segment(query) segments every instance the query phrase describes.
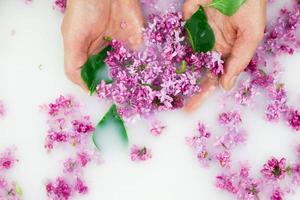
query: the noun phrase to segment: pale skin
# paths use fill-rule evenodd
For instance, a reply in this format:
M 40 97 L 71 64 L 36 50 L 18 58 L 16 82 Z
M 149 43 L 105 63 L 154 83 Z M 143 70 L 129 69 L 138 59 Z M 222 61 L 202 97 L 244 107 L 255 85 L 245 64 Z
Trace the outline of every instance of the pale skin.
M 64 42 L 65 64 L 65 71 L 67 76 L 71 81 L 80 86 L 86 91 L 88 91 L 80 75 L 81 68 L 89 56 L 97 53 L 108 44 L 102 38 L 108 36 L 126 42 L 129 47 L 133 48 L 137 48 L 142 41 L 142 29 L 144 21 L 140 6 L 138 0 L 68 0 L 68 3 L 62 26 L 62 31 Z M 228 91 L 233 88 L 238 76 L 243 72 L 253 56 L 257 47 L 262 39 L 266 20 L 266 8 L 267 0 L 246 0 L 246 3 L 231 17 L 225 16 L 218 11 L 212 8 L 205 8 L 209 23 L 213 29 L 216 39 L 216 43 L 214 49 L 222 54 L 225 61 L 225 73 L 220 79 L 214 78 L 208 75 L 202 82 L 202 91 L 188 100 L 184 109 L 188 112 L 191 112 L 198 108 L 208 95 L 209 95 L 220 85 L 224 90 Z M 182 9 L 184 17 L 186 20 L 196 11 L 200 5 L 206 5 L 212 0 L 186 0 Z

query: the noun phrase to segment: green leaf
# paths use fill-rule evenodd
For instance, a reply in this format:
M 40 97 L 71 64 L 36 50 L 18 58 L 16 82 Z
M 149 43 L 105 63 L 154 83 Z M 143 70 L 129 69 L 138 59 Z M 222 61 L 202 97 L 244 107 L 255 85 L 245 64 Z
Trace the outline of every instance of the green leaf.
M 107 56 L 107 52 L 111 50 L 111 46 L 108 46 L 96 55 L 89 57 L 85 64 L 84 64 L 82 69 L 81 72 L 81 76 L 84 81 L 86 84 L 89 90 L 91 95 L 96 91 L 96 88 L 99 83 L 103 80 L 107 83 L 111 83 L 113 81 L 109 78 L 108 74 L 108 70 L 104 61 Z
M 109 110 L 100 121 L 97 126 L 95 131 L 93 134 L 93 142 L 98 149 L 100 149 L 100 145 L 99 142 L 101 142 L 97 140 L 97 136 L 103 132 L 108 125 L 112 123 L 117 129 L 118 132 L 122 140 L 125 144 L 128 144 L 128 137 L 126 127 L 125 127 L 123 119 L 122 119 L 117 110 L 117 107 L 114 103 Z
M 225 15 L 230 16 L 234 15 L 244 3 L 247 0 L 213 0 L 212 3 L 208 4 L 207 7 L 212 7 L 218 10 Z
M 199 7 L 198 11 L 189 19 L 186 21 L 185 28 L 188 38 L 189 41 L 192 47 L 195 52 L 205 52 L 210 51 L 214 47 L 215 41 L 215 37 L 212 29 L 208 23 L 206 15 L 203 8 Z

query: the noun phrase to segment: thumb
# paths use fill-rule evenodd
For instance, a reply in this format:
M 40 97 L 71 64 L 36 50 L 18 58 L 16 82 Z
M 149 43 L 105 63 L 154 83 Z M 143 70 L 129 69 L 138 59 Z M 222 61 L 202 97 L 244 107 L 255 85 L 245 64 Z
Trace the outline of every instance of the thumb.
M 197 10 L 199 7 L 199 0 L 186 0 L 183 5 L 182 10 L 184 19 L 186 20 L 190 18 Z
M 254 34 L 250 32 L 241 32 L 243 33 L 238 33 L 238 37 L 233 47 L 230 55 L 226 61 L 225 64 L 225 74 L 222 76 L 220 81 L 223 88 L 227 91 L 228 91 L 233 88 L 239 74 L 244 71 L 244 70 L 247 66 L 255 53 L 257 47 L 262 37 L 262 33 Z
M 185 1 L 182 8 L 183 16 L 185 20 L 189 19 L 199 8 L 200 4 L 201 5 L 203 6 L 208 4 L 212 1 L 210 0 L 185 0 Z

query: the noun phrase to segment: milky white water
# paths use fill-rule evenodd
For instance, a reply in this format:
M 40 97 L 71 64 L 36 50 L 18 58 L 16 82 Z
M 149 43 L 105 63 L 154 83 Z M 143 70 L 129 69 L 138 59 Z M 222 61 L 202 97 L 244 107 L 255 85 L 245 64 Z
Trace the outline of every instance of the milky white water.
M 69 154 L 68 150 L 58 150 L 49 155 L 43 150 L 43 145 L 46 128 L 44 115 L 39 112 L 39 105 L 50 102 L 61 94 L 72 94 L 85 104 L 85 111 L 92 116 L 92 120 L 96 123 L 106 111 L 110 105 L 106 102 L 99 103 L 96 99 L 85 94 L 79 88 L 68 81 L 64 74 L 63 65 L 63 49 L 60 28 L 62 16 L 58 11 L 52 11 L 51 0 L 34 0 L 33 4 L 29 6 L 24 5 L 23 0 L 0 0 L 0 97 L 7 106 L 7 115 L 0 123 L 0 149 L 13 144 L 18 147 L 20 162 L 13 171 L 12 177 L 18 180 L 23 189 L 25 200 L 45 200 L 44 183 L 48 178 L 53 178 L 60 174 L 61 162 Z M 111 134 L 103 135 L 104 147 L 103 158 L 104 164 L 100 166 L 90 166 L 86 175 L 86 179 L 90 188 L 89 195 L 77 198 L 87 200 L 198 200 L 231 200 L 232 197 L 215 189 L 213 180 L 214 170 L 207 170 L 200 168 L 193 154 L 184 142 L 184 137 L 192 134 L 198 120 L 202 120 L 211 126 L 212 131 L 221 131 L 220 127 L 214 127 L 216 115 L 220 110 L 217 100 L 222 91 L 218 91 L 214 96 L 210 97 L 198 111 L 193 114 L 188 115 L 180 111 L 162 113 L 159 117 L 168 127 L 161 137 L 156 138 L 149 134 L 148 122 L 142 120 L 128 126 L 130 143 L 145 144 L 153 150 L 153 159 L 148 162 L 137 164 L 130 161 L 128 151 L 120 146 L 117 135 Z M 245 128 L 250 132 L 249 141 L 245 147 L 239 149 L 235 156 L 241 158 L 246 158 L 253 163 L 253 169 L 258 169 L 271 155 L 293 157 L 290 145 L 298 141 L 300 136 L 292 131 L 282 123 L 273 125 L 262 120 L 263 113 L 246 109 L 244 116 Z M 283 78 L 289 91 L 291 103 L 299 105 L 300 91 L 300 54 L 281 59 L 286 69 Z M 300 200 L 300 192 L 294 196 L 286 198 L 290 200 Z M 11 32 L 16 32 L 12 37 Z

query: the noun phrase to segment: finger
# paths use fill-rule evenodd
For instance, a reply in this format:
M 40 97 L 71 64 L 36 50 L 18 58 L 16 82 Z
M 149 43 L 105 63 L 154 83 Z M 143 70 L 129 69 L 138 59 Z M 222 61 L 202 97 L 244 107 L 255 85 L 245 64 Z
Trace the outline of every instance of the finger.
M 216 77 L 208 76 L 207 76 L 203 82 L 201 84 L 201 92 L 189 98 L 184 108 L 185 111 L 189 113 L 195 111 L 206 99 L 209 96 L 215 91 L 218 86 L 218 80 Z
M 104 38 L 105 37 L 99 36 L 98 39 L 97 39 L 93 42 L 91 44 L 89 48 L 88 49 L 88 56 L 95 55 L 99 53 L 103 48 L 109 44 L 109 42 L 105 41 Z
M 186 0 L 183 5 L 182 10 L 184 19 L 186 20 L 190 18 L 199 8 L 200 4 L 201 5 L 203 6 L 208 4 L 212 1 L 210 0 Z
M 225 63 L 225 74 L 222 76 L 220 81 L 223 88 L 227 91 L 233 88 L 239 74 L 244 71 L 244 70 L 247 66 L 252 58 L 261 39 L 263 34 L 263 31 L 255 33 L 254 33 L 250 31 L 246 31 L 238 33 L 237 39 L 228 58 Z
M 184 19 L 186 20 L 190 18 L 197 10 L 199 7 L 199 1 L 197 0 L 186 0 L 183 5 L 182 10 Z
M 64 35 L 64 59 L 65 73 L 70 80 L 79 86 L 87 92 L 87 88 L 81 77 L 81 70 L 88 57 L 88 45 L 87 47 L 86 42 L 83 38 L 71 36 Z

